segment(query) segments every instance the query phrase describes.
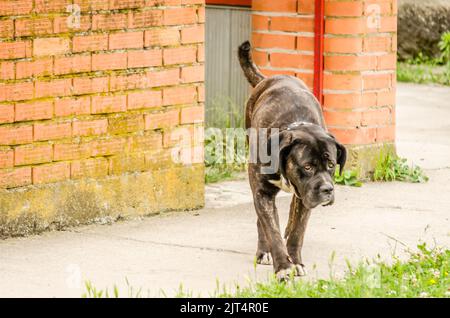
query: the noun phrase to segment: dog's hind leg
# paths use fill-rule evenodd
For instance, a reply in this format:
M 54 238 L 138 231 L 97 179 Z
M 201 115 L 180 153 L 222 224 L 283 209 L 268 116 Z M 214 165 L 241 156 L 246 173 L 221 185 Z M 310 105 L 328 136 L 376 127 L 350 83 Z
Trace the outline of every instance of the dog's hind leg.
M 258 231 L 258 243 L 256 255 L 256 262 L 259 264 L 266 265 L 270 265 L 274 262 L 272 262 L 272 258 L 270 252 L 270 247 L 263 229 L 261 222 L 258 217 L 257 225 Z
M 300 199 L 293 197 L 291 204 L 288 226 L 287 226 L 285 234 L 285 238 L 287 238 L 287 248 L 289 255 L 296 267 L 297 275 L 301 276 L 306 275 L 306 270 L 302 261 L 301 251 L 303 244 L 305 232 L 307 224 L 311 211 L 310 209 L 305 208 Z

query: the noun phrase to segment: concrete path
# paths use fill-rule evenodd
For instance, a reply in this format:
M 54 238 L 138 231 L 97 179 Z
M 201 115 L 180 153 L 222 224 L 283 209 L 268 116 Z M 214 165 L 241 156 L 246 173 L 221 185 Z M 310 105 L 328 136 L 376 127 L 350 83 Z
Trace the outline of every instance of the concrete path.
M 207 186 L 207 207 L 198 211 L 169 213 L 154 217 L 117 223 L 111 226 L 97 225 L 76 228 L 69 231 L 48 233 L 38 236 L 0 241 L 0 297 L 18 296 L 35 297 L 59 296 L 79 297 L 83 291 L 83 281 L 90 280 L 98 288 L 112 287 L 113 283 L 126 290 L 125 278 L 136 288 L 142 287 L 145 296 L 162 296 L 161 289 L 168 295 L 173 295 L 181 284 L 188 289 L 206 296 L 216 288 L 216 279 L 230 287 L 235 283 L 246 284 L 247 279 L 266 279 L 272 269 L 267 266 L 254 267 L 253 258 L 256 246 L 256 217 L 251 200 L 250 192 L 246 179 Z M 356 261 L 365 257 L 371 258 L 379 254 L 388 261 L 393 254 L 404 255 L 403 243 L 413 248 L 420 239 L 448 246 L 450 242 L 450 88 L 398 84 L 397 128 L 397 142 L 399 154 L 426 168 L 431 181 L 426 184 L 390 183 L 367 183 L 361 188 L 338 187 L 335 206 L 317 208 L 312 215 L 305 240 L 304 259 L 310 273 L 309 278 L 327 277 L 330 269 L 329 261 L 332 253 L 336 253 L 333 268 L 337 274 L 342 274 L 345 268 L 345 259 Z M 290 199 L 288 195 L 281 195 L 278 201 L 282 224 L 285 225 Z

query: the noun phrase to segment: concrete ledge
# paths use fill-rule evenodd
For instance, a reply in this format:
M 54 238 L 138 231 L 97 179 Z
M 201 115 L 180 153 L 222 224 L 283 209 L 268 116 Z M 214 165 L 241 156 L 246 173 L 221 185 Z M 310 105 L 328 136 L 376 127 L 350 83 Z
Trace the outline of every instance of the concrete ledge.
M 344 170 L 356 170 L 359 174 L 362 179 L 369 179 L 373 173 L 375 168 L 381 152 L 386 153 L 396 154 L 396 148 L 394 143 L 381 143 L 383 144 L 378 144 L 355 146 L 346 146 L 348 152 L 347 157 L 347 162 Z
M 77 225 L 98 222 L 104 223 L 113 221 L 124 217 L 149 215 L 164 211 L 193 209 L 202 207 L 204 203 L 204 169 L 202 165 L 172 167 L 167 169 L 127 174 L 99 179 L 91 179 L 73 180 L 57 183 L 6 190 L 0 190 L 0 238 L 15 236 L 21 236 L 38 233 L 48 230 L 58 230 Z

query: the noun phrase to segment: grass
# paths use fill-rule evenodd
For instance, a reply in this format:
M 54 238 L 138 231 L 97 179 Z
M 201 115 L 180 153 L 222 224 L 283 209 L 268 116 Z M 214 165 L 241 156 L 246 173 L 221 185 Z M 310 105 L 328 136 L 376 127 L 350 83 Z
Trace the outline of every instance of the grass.
M 428 177 L 426 176 L 421 168 L 413 165 L 409 166 L 406 159 L 382 151 L 376 165 L 373 175 L 373 181 L 400 181 L 416 183 L 423 183 L 428 181 Z
M 372 261 L 361 261 L 354 267 L 348 262 L 347 271 L 342 278 L 337 278 L 330 274 L 330 279 L 306 280 L 291 280 L 287 282 L 278 282 L 273 276 L 268 282 L 250 282 L 248 286 L 243 287 L 238 285 L 229 290 L 218 287 L 211 297 L 250 298 L 327 298 L 331 297 L 346 298 L 394 298 L 443 297 L 450 298 L 450 250 L 437 247 L 430 248 L 423 242 L 417 246 L 417 251 L 409 251 L 409 258 L 405 260 L 394 257 L 393 262 L 389 263 L 382 261 L 378 258 Z M 88 281 L 83 297 L 119 297 L 119 290 L 115 286 L 111 293 L 106 290 L 98 290 Z M 128 285 L 127 297 L 142 297 L 141 290 L 136 291 Z M 185 290 L 181 285 L 176 297 L 192 297 L 193 293 Z

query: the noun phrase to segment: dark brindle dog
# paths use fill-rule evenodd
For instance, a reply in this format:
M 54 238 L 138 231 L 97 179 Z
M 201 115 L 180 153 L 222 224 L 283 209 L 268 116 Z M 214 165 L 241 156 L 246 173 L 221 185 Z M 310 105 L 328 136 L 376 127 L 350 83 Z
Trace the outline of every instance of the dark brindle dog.
M 293 269 L 295 275 L 301 276 L 306 274 L 301 255 L 305 229 L 312 209 L 320 204 L 329 205 L 334 202 L 334 194 L 333 177 L 336 165 L 342 170 L 346 160 L 346 149 L 326 130 L 320 104 L 303 82 L 295 77 L 281 75 L 268 78 L 261 74 L 253 62 L 250 53 L 251 47 L 248 41 L 239 46 L 239 61 L 247 79 L 254 88 L 246 106 L 246 128 L 268 128 L 266 134 L 268 149 L 277 137 L 279 144 L 279 153 L 271 153 L 272 160 L 278 160 L 278 169 L 273 173 L 262 173 L 261 168 L 270 164 L 262 164 L 260 158 L 254 163 L 250 163 L 248 170 L 255 208 L 257 213 L 258 243 L 256 256 L 258 264 L 269 264 L 273 261 L 274 270 L 279 279 L 285 279 Z M 284 236 L 287 241 L 285 246 L 280 231 L 279 219 L 275 203 L 275 198 L 280 188 L 293 193 L 288 223 Z M 270 133 L 273 128 L 279 129 L 278 133 Z

